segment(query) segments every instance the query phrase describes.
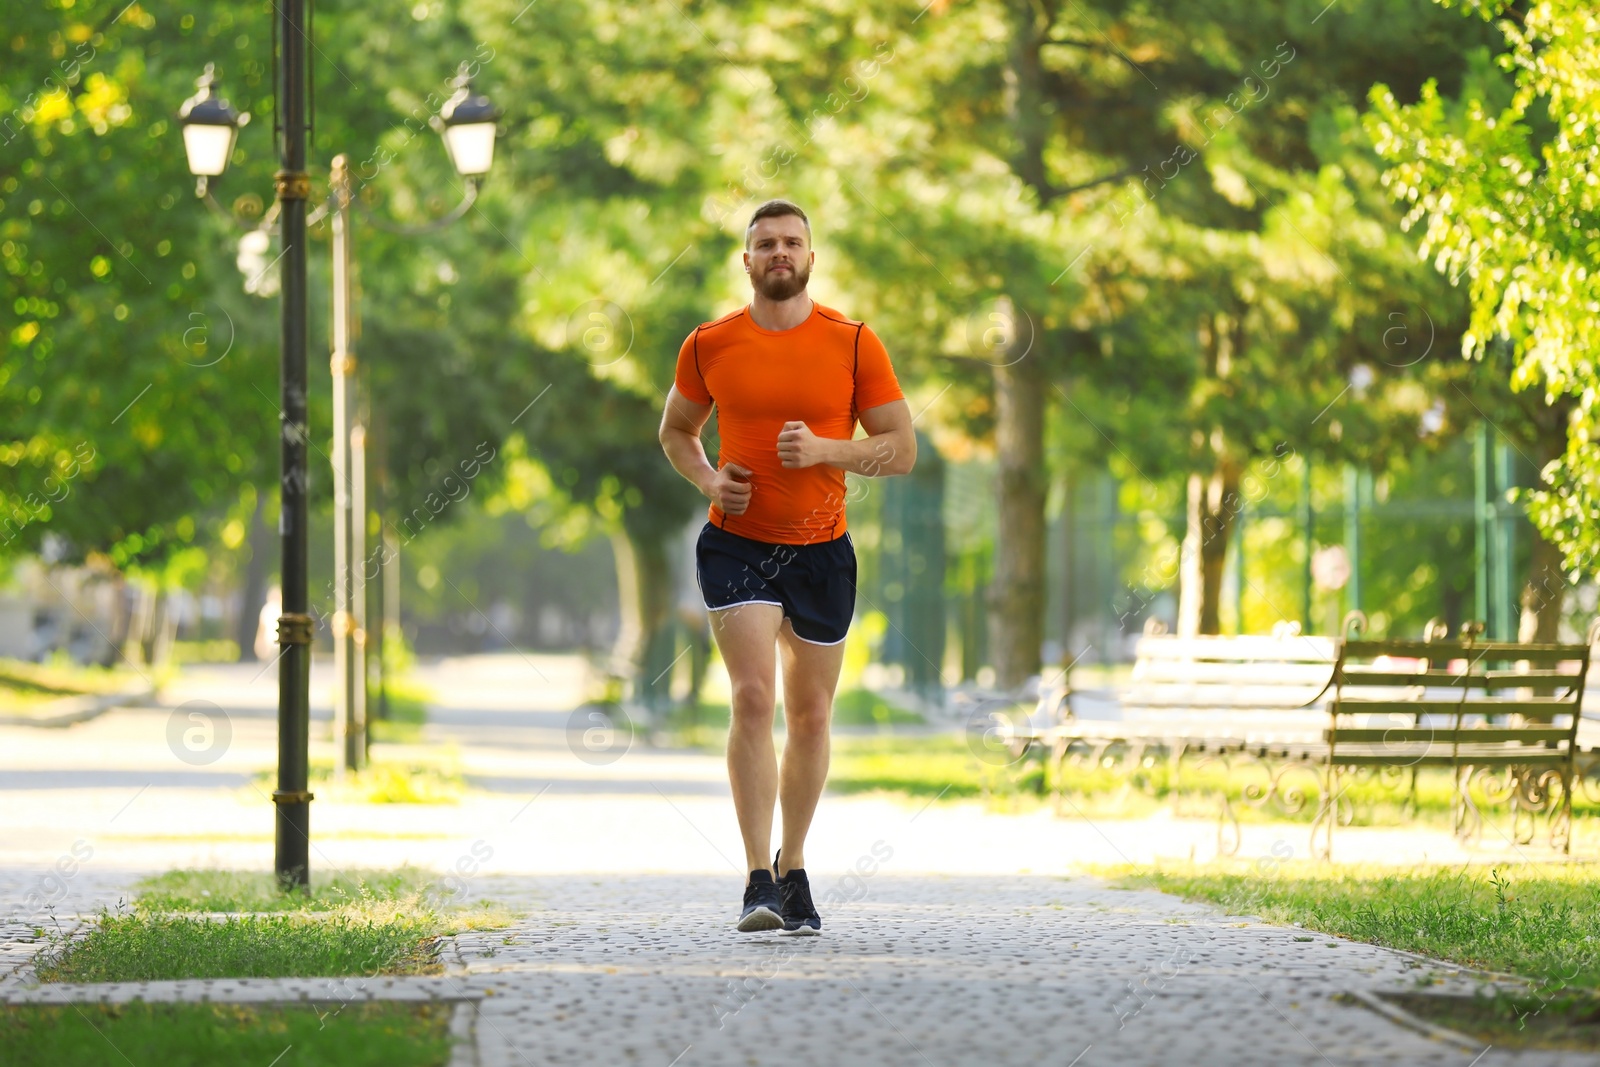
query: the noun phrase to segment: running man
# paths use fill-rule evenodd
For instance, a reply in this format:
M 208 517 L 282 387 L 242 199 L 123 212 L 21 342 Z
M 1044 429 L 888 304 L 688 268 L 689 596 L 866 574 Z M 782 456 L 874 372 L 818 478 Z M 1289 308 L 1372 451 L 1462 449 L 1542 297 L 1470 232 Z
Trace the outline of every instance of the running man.
M 754 293 L 748 306 L 694 329 L 681 347 L 658 438 L 674 468 L 710 499 L 709 518 L 697 541 L 697 575 L 733 689 L 727 763 L 749 873 L 738 930 L 818 934 L 821 926 L 805 872 L 804 842 L 828 773 L 830 716 L 856 593 L 856 560 L 845 522 L 846 471 L 872 477 L 905 474 L 914 466 L 916 446 L 910 413 L 882 342 L 868 327 L 814 301 L 805 292 L 814 261 L 808 217 L 792 202 L 774 199 L 757 208 L 747 229 L 744 263 Z M 781 657 L 787 735 L 780 768 L 773 744 L 776 661 Z M 715 406 L 721 445 L 717 468 L 709 464 L 699 435 Z M 782 807 L 782 846 L 768 867 L 775 799 Z M 868 436 L 853 440 L 858 420 Z

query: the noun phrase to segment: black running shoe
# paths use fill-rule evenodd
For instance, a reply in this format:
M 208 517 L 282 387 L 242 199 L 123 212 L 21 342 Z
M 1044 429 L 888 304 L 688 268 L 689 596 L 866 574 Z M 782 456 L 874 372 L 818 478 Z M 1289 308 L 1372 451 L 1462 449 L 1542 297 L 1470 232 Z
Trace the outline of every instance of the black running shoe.
M 765 870 L 753 870 L 750 875 L 750 881 L 744 892 L 744 907 L 737 926 L 738 931 L 749 932 L 779 929 L 785 926 L 778 887 L 773 880 L 772 872 Z
M 778 882 L 781 901 L 781 910 L 785 932 L 797 936 L 814 936 L 820 934 L 820 917 L 816 911 L 812 900 L 808 878 L 803 868 L 795 868 L 783 875 Z M 775 855 L 774 872 L 778 867 L 778 861 Z

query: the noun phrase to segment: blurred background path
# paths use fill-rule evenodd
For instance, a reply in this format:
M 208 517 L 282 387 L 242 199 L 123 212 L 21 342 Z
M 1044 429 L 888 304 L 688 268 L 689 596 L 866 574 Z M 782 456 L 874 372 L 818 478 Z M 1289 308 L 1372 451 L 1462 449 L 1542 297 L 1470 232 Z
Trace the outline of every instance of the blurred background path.
M 312 818 L 313 869 L 411 864 L 451 871 L 464 856 L 473 860 L 473 877 L 580 872 L 664 872 L 726 875 L 728 902 L 737 901 L 740 847 L 722 757 L 695 749 L 649 747 L 641 737 L 596 751 L 584 744 L 590 723 L 575 712 L 585 693 L 587 667 L 581 657 L 501 654 L 447 659 L 419 666 L 416 677 L 437 695 L 426 726 L 407 744 L 374 744 L 377 766 L 435 767 L 468 783 L 455 804 L 365 803 L 318 783 Z M 0 727 L 0 808 L 7 831 L 0 843 L 0 865 L 11 889 L 78 850 L 81 862 L 70 880 L 53 876 L 51 897 L 65 908 L 84 907 L 139 873 L 185 865 L 270 869 L 272 861 L 271 769 L 276 759 L 275 673 L 244 665 L 188 668 L 150 707 L 120 708 L 68 729 Z M 812 870 L 844 871 L 877 840 L 893 844 L 896 873 L 1064 874 L 1083 865 L 1209 856 L 1215 849 L 1215 823 L 1161 815 L 1139 820 L 1056 818 L 1048 811 L 991 815 L 979 801 L 933 801 L 888 794 L 828 795 L 821 804 L 809 849 Z M 1341 859 L 1450 860 L 1462 855 L 1450 834 L 1422 828 L 1341 830 Z M 1303 830 L 1247 823 L 1239 856 L 1304 855 Z M 312 764 L 333 761 L 326 671 L 313 672 Z

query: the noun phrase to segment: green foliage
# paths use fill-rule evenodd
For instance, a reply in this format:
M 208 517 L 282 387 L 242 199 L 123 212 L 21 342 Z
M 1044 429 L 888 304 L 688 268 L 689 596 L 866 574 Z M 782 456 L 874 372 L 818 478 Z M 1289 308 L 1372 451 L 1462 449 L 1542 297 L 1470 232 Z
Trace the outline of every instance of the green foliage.
M 204 516 L 225 509 L 241 480 L 276 481 L 276 363 L 271 308 L 243 298 L 221 231 L 193 200 L 172 114 L 191 89 L 203 53 L 231 67 L 240 86 L 264 77 L 265 64 L 247 59 L 265 44 L 265 25 L 251 46 L 252 12 L 216 7 L 198 17 L 109 3 L 31 5 L 8 18 L 7 60 L 0 78 L 0 107 L 9 148 L 0 169 L 0 294 L 15 318 L 0 342 L 0 553 L 37 548 L 46 529 L 65 538 L 69 553 L 103 552 L 119 568 L 161 561 L 204 537 Z
M 1600 228 L 1595 222 L 1600 193 L 1590 179 L 1600 158 L 1600 92 L 1592 75 L 1600 61 L 1600 19 L 1586 0 L 1558 0 L 1524 9 L 1483 0 L 1464 6 L 1485 19 L 1496 18 L 1506 50 L 1495 58 L 1495 70 L 1483 63 L 1454 95 L 1430 82 L 1416 102 L 1404 103 L 1385 84 L 1372 88 L 1371 134 L 1391 168 L 1384 177 L 1395 197 L 1407 205 L 1406 224 L 1422 226 L 1424 250 L 1454 285 L 1465 278 L 1472 303 L 1471 323 L 1461 342 L 1464 356 L 1490 360 L 1498 345 L 1510 350 L 1510 384 L 1554 408 L 1554 424 L 1566 436 L 1563 456 L 1540 456 L 1548 489 L 1532 495 L 1531 516 L 1546 537 L 1562 550 L 1568 569 L 1588 576 L 1600 571 L 1600 471 L 1595 400 L 1600 391 L 1595 309 L 1600 293 Z

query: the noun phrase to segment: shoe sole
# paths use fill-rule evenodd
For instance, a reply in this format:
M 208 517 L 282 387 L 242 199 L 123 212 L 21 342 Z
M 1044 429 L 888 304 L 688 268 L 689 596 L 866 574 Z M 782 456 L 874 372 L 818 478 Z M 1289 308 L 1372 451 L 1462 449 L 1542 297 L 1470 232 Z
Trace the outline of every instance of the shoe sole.
M 741 918 L 736 927 L 741 932 L 756 932 L 784 928 L 784 922 L 780 914 L 765 907 L 759 907 Z
M 803 926 L 793 929 L 786 929 L 785 934 L 792 937 L 809 936 L 820 936 L 820 930 L 809 926 Z

